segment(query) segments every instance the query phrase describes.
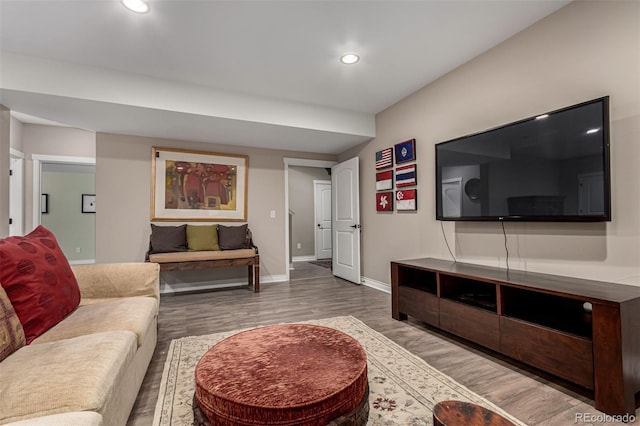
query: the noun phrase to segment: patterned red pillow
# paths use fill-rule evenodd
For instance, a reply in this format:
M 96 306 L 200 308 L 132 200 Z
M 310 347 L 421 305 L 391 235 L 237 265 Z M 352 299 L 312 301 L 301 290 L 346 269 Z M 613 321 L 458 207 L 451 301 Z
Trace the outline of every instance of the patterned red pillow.
M 80 304 L 80 291 L 75 277 L 53 234 L 41 225 L 24 237 L 10 237 L 0 240 L 0 283 L 5 290 L 23 326 L 27 344 L 59 322 Z

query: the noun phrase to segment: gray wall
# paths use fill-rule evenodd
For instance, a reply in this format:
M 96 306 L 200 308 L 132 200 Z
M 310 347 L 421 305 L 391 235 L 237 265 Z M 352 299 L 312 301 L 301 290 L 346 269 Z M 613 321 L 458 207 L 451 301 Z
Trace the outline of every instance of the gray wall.
M 315 240 L 316 224 L 314 220 L 315 209 L 314 190 L 314 180 L 322 180 L 330 182 L 331 178 L 324 168 L 295 166 L 289 166 L 289 200 L 290 208 L 295 214 L 292 218 L 292 245 L 291 250 L 293 257 L 306 256 L 315 256 Z M 297 247 L 299 242 L 301 246 L 300 250 Z
M 245 155 L 249 155 L 248 186 L 248 224 L 253 233 L 255 243 L 260 247 L 261 275 L 275 279 L 283 279 L 286 273 L 285 250 L 285 215 L 289 213 L 284 200 L 284 157 L 335 160 L 333 156 L 308 154 L 297 152 L 240 147 L 230 145 L 201 143 L 153 138 L 98 133 L 96 145 L 96 193 L 99 198 L 100 208 L 96 215 L 97 241 L 96 256 L 97 262 L 142 261 L 148 246 L 150 227 L 150 208 L 151 148 L 155 146 Z M 269 217 L 272 209 L 277 213 L 275 218 Z M 182 222 L 170 222 L 171 226 Z M 241 224 L 231 221 L 230 225 Z
M 421 257 L 450 258 L 439 222 L 435 221 L 434 144 L 481 131 L 537 114 L 606 95 L 610 95 L 611 111 L 612 221 L 608 223 L 505 223 L 510 251 L 509 265 L 513 268 L 640 285 L 640 153 L 640 3 L 616 1 L 577 1 L 570 4 L 378 114 L 376 120 L 376 138 L 363 148 L 340 155 L 341 160 L 357 153 L 361 158 L 361 182 L 363 276 L 385 283 L 390 281 L 389 260 Z M 418 177 L 418 213 L 411 215 L 401 214 L 378 215 L 373 208 L 375 193 L 374 153 L 410 138 L 416 138 Z M 506 256 L 500 223 L 444 222 L 445 234 L 458 260 L 490 265 L 506 266 Z

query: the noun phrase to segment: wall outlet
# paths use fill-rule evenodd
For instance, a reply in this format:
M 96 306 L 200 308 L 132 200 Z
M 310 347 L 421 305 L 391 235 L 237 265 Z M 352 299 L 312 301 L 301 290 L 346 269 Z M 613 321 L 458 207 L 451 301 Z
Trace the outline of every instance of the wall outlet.
M 297 243 L 297 249 L 301 249 L 301 243 Z
M 276 210 L 271 210 L 270 213 L 270 218 L 276 218 Z
M 75 251 L 77 252 L 75 253 L 81 253 L 81 249 L 80 247 L 76 247 Z

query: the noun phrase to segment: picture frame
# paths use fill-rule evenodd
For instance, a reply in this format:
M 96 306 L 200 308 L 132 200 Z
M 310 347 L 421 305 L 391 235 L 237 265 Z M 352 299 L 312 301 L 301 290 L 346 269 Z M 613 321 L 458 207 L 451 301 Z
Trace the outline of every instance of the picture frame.
M 247 221 L 248 156 L 210 152 L 159 147 L 152 147 L 151 188 L 151 221 Z
M 82 213 L 95 213 L 96 211 L 96 198 L 95 194 L 82 194 L 82 200 L 81 209 Z
M 375 166 L 376 170 L 388 168 L 393 166 L 393 148 L 389 147 L 375 153 Z
M 395 157 L 395 163 L 400 164 L 411 161 L 414 161 L 416 158 L 415 143 L 415 139 L 410 139 L 394 145 Z
M 388 212 L 393 211 L 393 201 L 394 195 L 392 191 L 387 192 L 382 192 L 376 193 L 376 212 Z
M 385 171 L 376 173 L 376 190 L 378 191 L 385 190 L 389 190 L 393 188 L 393 170 L 389 170 Z
M 41 195 L 41 200 L 40 205 L 42 214 L 48 214 L 49 212 L 49 194 L 45 193 L 44 193 L 42 194 Z
M 396 211 L 417 211 L 417 193 L 416 189 L 405 189 L 403 190 L 397 190 L 395 198 L 396 198 Z

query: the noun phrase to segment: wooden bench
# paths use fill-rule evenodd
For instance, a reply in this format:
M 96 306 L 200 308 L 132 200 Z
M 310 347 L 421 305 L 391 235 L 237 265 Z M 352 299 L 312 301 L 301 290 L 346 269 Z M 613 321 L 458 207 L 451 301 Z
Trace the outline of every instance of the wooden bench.
M 190 251 L 147 254 L 145 259 L 150 262 L 158 263 L 160 267 L 160 271 L 179 271 L 204 269 L 237 266 L 248 266 L 248 287 L 256 293 L 260 291 L 259 266 L 259 251 L 257 246 L 253 243 L 249 229 L 247 230 L 248 236 L 249 248 L 228 250 L 210 251 Z

